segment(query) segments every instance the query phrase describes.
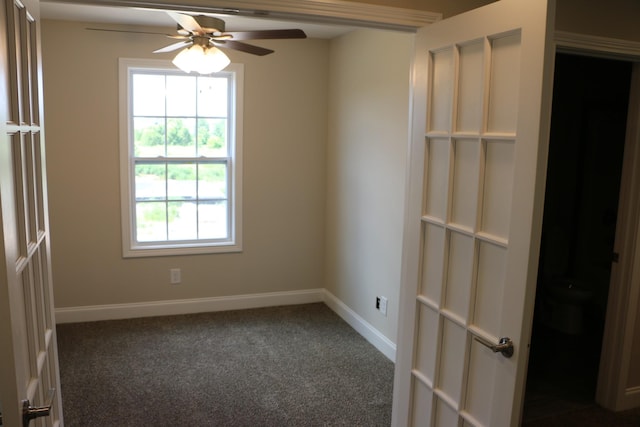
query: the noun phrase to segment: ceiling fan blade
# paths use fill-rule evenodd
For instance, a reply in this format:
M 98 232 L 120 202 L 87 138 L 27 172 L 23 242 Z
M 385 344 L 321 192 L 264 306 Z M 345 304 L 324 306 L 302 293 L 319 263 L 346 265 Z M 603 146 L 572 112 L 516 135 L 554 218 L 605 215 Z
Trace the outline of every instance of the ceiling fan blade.
M 96 31 L 113 32 L 128 33 L 141 34 L 160 35 L 176 39 L 185 39 L 189 37 L 187 37 L 174 35 L 165 33 L 151 32 L 144 31 L 122 30 L 111 29 L 99 28 L 86 28 L 86 30 Z
M 185 47 L 186 47 L 193 43 L 190 41 L 183 41 L 176 43 L 172 44 L 160 49 L 153 51 L 153 53 L 163 53 L 172 51 Z
M 183 28 L 191 32 L 199 34 L 204 33 L 204 31 L 198 23 L 192 16 L 173 12 L 167 11 L 167 14 L 179 24 Z
M 263 56 L 274 52 L 273 50 L 264 48 L 249 44 L 231 40 L 224 41 L 214 41 L 214 44 L 219 47 L 232 49 L 256 55 Z
M 306 38 L 306 35 L 303 30 L 297 29 L 281 29 L 279 30 L 266 30 L 246 31 L 226 32 L 222 35 L 231 35 L 234 40 L 268 39 L 283 39 Z

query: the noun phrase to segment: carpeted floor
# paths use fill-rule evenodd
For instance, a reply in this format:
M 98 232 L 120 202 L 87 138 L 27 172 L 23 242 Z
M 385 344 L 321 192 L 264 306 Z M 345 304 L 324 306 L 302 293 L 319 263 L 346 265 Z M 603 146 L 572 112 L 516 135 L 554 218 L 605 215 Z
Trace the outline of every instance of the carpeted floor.
M 57 325 L 64 418 L 66 427 L 137 426 L 386 426 L 390 425 L 394 365 L 325 305 L 320 303 L 304 305 L 176 316 Z

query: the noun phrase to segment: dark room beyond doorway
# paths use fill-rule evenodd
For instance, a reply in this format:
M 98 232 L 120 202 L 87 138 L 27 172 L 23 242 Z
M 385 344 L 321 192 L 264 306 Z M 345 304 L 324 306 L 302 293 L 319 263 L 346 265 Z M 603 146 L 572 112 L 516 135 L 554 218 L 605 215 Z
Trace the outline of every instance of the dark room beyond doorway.
M 558 53 L 556 60 L 549 154 L 536 300 L 524 413 L 524 422 L 594 405 L 611 269 L 616 224 L 632 65 L 628 62 Z

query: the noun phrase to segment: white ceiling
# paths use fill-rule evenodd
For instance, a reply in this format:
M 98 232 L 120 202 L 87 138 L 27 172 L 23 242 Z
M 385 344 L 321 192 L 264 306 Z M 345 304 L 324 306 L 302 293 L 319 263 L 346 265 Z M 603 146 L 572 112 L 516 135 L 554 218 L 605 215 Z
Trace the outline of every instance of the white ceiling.
M 41 18 L 46 19 L 89 22 L 99 24 L 104 24 L 107 29 L 109 24 L 140 25 L 167 27 L 175 27 L 176 23 L 164 11 L 148 9 L 84 5 L 45 1 L 40 1 Z M 225 21 L 227 31 L 236 31 L 274 29 L 301 28 L 311 38 L 324 38 L 329 39 L 352 31 L 354 27 L 330 24 L 317 24 L 275 20 L 271 19 L 227 15 L 209 14 L 220 18 Z

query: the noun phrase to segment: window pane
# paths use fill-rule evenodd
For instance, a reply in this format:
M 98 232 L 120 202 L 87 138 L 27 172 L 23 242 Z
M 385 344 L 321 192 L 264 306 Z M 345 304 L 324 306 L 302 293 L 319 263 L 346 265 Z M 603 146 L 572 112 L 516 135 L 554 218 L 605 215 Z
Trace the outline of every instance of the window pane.
M 227 199 L 227 168 L 226 164 L 199 164 L 198 169 L 198 199 L 205 199 L 220 198 Z
M 171 118 L 167 120 L 167 156 L 172 157 L 192 157 L 196 156 L 196 119 L 175 118 Z
M 192 202 L 168 202 L 168 240 L 197 240 L 197 204 Z
M 167 239 L 166 220 L 166 204 L 163 202 L 141 202 L 136 204 L 136 241 L 141 242 L 162 241 Z
M 205 202 L 199 204 L 198 226 L 199 228 L 199 238 L 204 239 L 224 239 L 229 238 L 228 225 L 228 220 L 227 201 L 218 201 L 216 202 Z
M 165 200 L 166 196 L 166 166 L 163 164 L 135 164 L 135 197 L 137 201 L 150 200 Z
M 155 118 L 137 117 L 133 119 L 134 131 L 134 155 L 138 157 L 156 157 L 165 155 L 165 131 L 164 118 Z
M 227 119 L 198 119 L 198 156 L 219 157 L 225 157 L 228 155 L 227 134 Z
M 227 109 L 228 105 L 227 90 L 228 79 L 219 77 L 198 77 L 198 115 L 202 117 L 227 117 Z
M 192 76 L 167 76 L 167 116 L 183 116 L 192 117 L 196 115 L 196 78 Z
M 165 116 L 165 77 L 161 75 L 133 74 L 132 78 L 133 90 L 133 116 Z
M 197 195 L 196 178 L 196 165 L 193 163 L 186 163 L 182 164 L 167 164 L 168 188 L 168 198 L 172 200 L 182 199 L 195 199 Z

